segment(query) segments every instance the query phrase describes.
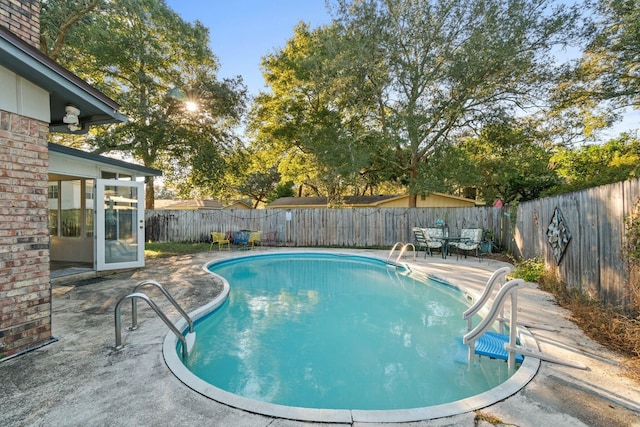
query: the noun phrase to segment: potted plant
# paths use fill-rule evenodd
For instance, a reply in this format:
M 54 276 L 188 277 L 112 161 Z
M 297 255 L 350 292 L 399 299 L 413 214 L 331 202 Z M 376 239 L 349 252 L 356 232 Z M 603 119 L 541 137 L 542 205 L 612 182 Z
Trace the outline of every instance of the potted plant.
M 492 253 L 493 239 L 494 234 L 493 231 L 487 229 L 483 229 L 483 236 L 481 244 L 481 248 L 480 248 L 483 253 Z

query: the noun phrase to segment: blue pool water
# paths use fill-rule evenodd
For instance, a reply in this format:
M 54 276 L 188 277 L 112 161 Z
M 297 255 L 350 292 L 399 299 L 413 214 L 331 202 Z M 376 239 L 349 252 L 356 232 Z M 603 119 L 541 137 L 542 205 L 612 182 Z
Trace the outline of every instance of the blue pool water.
M 368 410 L 416 408 L 451 402 L 481 393 L 506 381 L 510 374 L 505 362 L 483 358 L 481 363 L 466 365 L 466 348 L 459 342 L 467 327 L 461 314 L 470 304 L 459 290 L 412 272 L 392 269 L 383 261 L 365 257 L 325 254 L 268 254 L 223 261 L 210 265 L 209 269 L 227 280 L 230 286 L 229 297 L 219 308 L 196 322 L 196 344 L 184 365 L 198 377 L 223 390 L 256 400 L 294 407 Z

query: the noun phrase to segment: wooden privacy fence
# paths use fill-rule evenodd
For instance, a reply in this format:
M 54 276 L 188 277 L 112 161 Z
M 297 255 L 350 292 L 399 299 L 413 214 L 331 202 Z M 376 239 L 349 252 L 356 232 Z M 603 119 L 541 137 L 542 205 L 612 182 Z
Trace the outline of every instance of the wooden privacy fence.
M 547 268 L 556 274 L 564 283 L 608 304 L 626 306 L 629 302 L 630 288 L 626 254 L 624 250 L 626 233 L 625 220 L 633 211 L 634 207 L 640 196 L 640 179 L 601 186 L 577 192 L 532 201 L 519 204 L 516 209 L 508 210 L 503 223 L 507 237 L 503 240 L 508 251 L 525 259 L 539 257 L 543 259 Z M 556 209 L 560 211 L 571 237 L 559 264 L 553 254 L 551 245 L 547 234 Z
M 501 209 L 489 207 L 464 208 L 368 208 L 265 210 L 147 210 L 145 214 L 146 220 L 146 240 L 160 242 L 202 242 L 209 241 L 211 231 L 261 230 L 265 232 L 276 231 L 278 243 L 294 246 L 378 247 L 389 247 L 398 241 L 413 242 L 412 226 L 433 226 L 439 218 L 448 224 L 451 235 L 458 235 L 461 228 L 478 227 L 492 230 L 495 236 L 501 236 Z
M 211 231 L 231 231 L 245 229 L 277 232 L 278 243 L 294 246 L 372 247 L 389 247 L 398 242 L 413 242 L 411 228 L 415 226 L 433 226 L 438 219 L 446 222 L 452 235 L 458 235 L 462 228 L 480 227 L 493 231 L 495 243 L 522 259 L 541 257 L 548 269 L 555 273 L 562 282 L 606 303 L 616 305 L 628 305 L 631 286 L 624 249 L 626 232 L 625 220 L 632 212 L 640 197 L 640 180 L 636 179 L 558 196 L 522 203 L 515 208 L 472 207 L 466 208 L 369 208 L 265 210 L 231 210 L 193 211 L 147 210 L 146 215 L 146 237 L 148 241 L 200 242 L 209 241 Z M 548 236 L 549 226 L 557 211 L 562 214 L 564 227 L 569 231 L 571 237 L 560 259 L 555 257 Z

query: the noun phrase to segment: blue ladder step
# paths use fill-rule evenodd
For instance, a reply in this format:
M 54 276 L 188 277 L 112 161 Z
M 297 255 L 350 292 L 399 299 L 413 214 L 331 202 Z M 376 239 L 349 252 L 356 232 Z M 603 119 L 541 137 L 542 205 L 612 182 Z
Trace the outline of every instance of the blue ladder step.
M 493 332 L 485 332 L 475 343 L 475 353 L 482 356 L 486 356 L 495 359 L 508 360 L 508 353 L 504 348 L 504 344 L 509 342 L 509 336 Z M 517 363 L 522 363 L 524 358 L 521 354 L 517 354 L 515 359 Z

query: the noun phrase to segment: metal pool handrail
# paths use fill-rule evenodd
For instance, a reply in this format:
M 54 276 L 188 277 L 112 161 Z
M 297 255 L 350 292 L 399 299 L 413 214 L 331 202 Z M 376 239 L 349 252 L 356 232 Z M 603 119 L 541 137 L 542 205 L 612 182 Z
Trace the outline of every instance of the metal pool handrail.
M 165 289 L 162 285 L 155 281 L 151 280 L 147 280 L 140 283 L 134 288 L 133 293 L 137 293 L 141 288 L 148 285 L 153 286 L 159 289 L 168 300 L 174 306 L 187 322 L 189 326 L 189 332 L 192 333 L 194 332 L 192 319 L 188 315 L 178 304 L 172 296 Z M 137 306 L 135 297 L 132 301 L 132 330 L 137 328 Z
M 123 348 L 121 330 L 121 317 L 120 308 L 122 304 L 126 299 L 130 299 L 134 300 L 140 298 L 147 302 L 149 305 L 179 339 L 182 343 L 182 354 L 185 359 L 188 355 L 191 346 L 187 339 L 166 316 L 152 300 L 148 296 L 143 293 L 137 292 L 125 296 L 120 299 L 116 305 L 115 310 L 115 326 L 116 350 L 119 350 Z M 190 341 L 195 342 L 195 337 Z
M 390 260 L 393 253 L 399 245 L 401 247 L 400 252 L 395 262 L 396 266 L 402 256 L 409 246 L 413 248 L 414 258 L 414 262 L 416 258 L 416 251 L 415 247 L 412 243 L 396 242 L 390 251 L 387 258 L 386 263 L 389 263 L 389 259 Z
M 416 260 L 416 251 L 415 247 L 412 243 L 408 243 L 403 245 L 398 256 L 396 260 L 396 266 L 406 251 L 408 247 L 413 247 L 414 261 Z

